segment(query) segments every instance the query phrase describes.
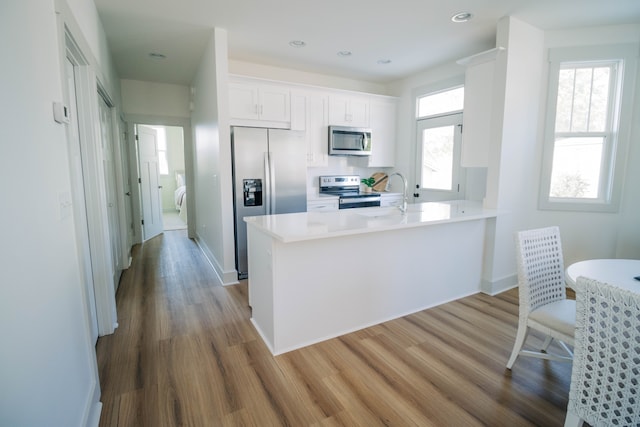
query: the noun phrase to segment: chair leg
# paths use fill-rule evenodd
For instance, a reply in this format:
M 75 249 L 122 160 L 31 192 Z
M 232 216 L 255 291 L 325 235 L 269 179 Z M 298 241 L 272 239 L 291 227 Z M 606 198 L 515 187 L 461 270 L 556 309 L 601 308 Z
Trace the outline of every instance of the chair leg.
M 522 348 L 528 333 L 528 327 L 525 322 L 519 321 L 518 329 L 512 352 L 509 360 L 507 364 L 507 368 L 511 369 L 517 358 Z
M 553 339 L 551 336 L 546 336 L 545 340 L 542 346 L 541 351 L 546 352 Z
M 582 427 L 583 425 L 583 420 L 575 414 L 573 412 L 567 411 L 566 417 L 565 420 L 564 427 Z

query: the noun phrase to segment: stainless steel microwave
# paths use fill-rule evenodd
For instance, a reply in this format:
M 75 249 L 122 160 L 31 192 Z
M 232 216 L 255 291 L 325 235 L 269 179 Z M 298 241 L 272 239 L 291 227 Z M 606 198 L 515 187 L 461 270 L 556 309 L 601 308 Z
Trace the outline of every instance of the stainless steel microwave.
M 367 156 L 371 154 L 371 129 L 365 128 L 346 127 L 340 126 L 329 126 L 329 155 Z

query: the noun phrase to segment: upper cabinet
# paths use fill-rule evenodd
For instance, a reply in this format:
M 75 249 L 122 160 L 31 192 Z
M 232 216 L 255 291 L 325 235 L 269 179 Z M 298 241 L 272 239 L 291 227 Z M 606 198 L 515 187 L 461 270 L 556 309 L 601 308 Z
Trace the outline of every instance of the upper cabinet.
M 231 82 L 229 86 L 229 101 L 231 125 L 254 126 L 289 129 L 291 125 L 290 90 L 287 86 L 272 85 L 253 82 Z
M 496 57 L 504 48 L 497 48 L 458 61 L 458 64 L 466 66 L 462 146 L 461 163 L 462 167 L 488 167 L 488 153 L 490 149 L 494 79 L 494 73 Z
M 306 90 L 301 91 L 293 90 L 292 97 L 291 130 L 305 131 L 305 137 L 307 145 L 307 166 L 312 167 L 323 167 L 328 165 L 328 95 L 320 91 Z
M 368 167 L 391 167 L 395 166 L 396 130 L 396 100 L 391 98 L 371 98 L 370 107 L 370 121 L 372 133 L 372 153 L 368 159 Z
M 339 126 L 364 127 L 369 127 L 369 98 L 365 96 L 336 94 L 329 95 L 329 124 Z
M 242 126 L 287 129 L 304 132 L 307 149 L 307 167 L 325 167 L 329 166 L 328 145 L 328 127 L 332 125 L 353 127 L 372 128 L 372 154 L 366 157 L 367 167 L 393 167 L 395 163 L 396 137 L 396 108 L 397 99 L 392 97 L 301 85 L 267 81 L 241 76 L 232 76 L 229 85 L 229 109 L 231 126 Z

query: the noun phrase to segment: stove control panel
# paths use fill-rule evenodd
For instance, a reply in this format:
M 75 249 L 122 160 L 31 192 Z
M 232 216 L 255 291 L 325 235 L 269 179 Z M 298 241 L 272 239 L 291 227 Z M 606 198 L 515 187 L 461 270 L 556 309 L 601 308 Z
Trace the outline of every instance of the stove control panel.
M 342 176 L 338 175 L 332 176 L 320 176 L 320 187 L 346 187 L 359 186 L 360 182 L 360 177 L 356 175 L 346 175 Z

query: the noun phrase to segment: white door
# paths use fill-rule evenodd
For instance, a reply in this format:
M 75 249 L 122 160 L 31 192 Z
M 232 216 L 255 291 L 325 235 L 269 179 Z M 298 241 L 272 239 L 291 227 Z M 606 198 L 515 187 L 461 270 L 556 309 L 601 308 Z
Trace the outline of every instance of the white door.
M 137 134 L 140 168 L 140 191 L 142 202 L 142 212 L 143 240 L 147 240 L 160 234 L 163 230 L 162 216 L 161 189 L 159 177 L 159 167 L 157 143 L 157 131 L 147 126 L 137 125 Z
M 118 204 L 115 163 L 114 136 L 111 109 L 107 104 L 103 97 L 99 95 L 100 122 L 101 133 L 102 155 L 104 169 L 107 204 L 107 208 L 109 227 L 109 240 L 111 252 L 113 271 L 112 270 L 114 290 L 117 290 L 121 272 L 123 268 L 122 261 L 122 247 L 120 223 Z
M 419 197 L 418 202 L 437 201 L 463 199 L 465 194 L 464 181 L 465 176 L 464 169 L 460 167 L 462 124 L 462 113 L 458 113 L 419 120 L 417 124 L 417 139 L 416 174 L 418 187 L 414 197 Z
M 66 72 L 70 118 L 70 122 L 67 128 L 67 134 L 71 181 L 71 196 L 73 203 L 73 210 L 79 263 L 82 270 L 82 279 L 85 290 L 84 294 L 88 309 L 89 325 L 92 343 L 96 344 L 98 337 L 98 325 L 94 285 L 86 209 L 85 190 L 82 159 L 78 126 L 78 120 L 76 100 L 74 65 L 69 59 L 66 63 Z

